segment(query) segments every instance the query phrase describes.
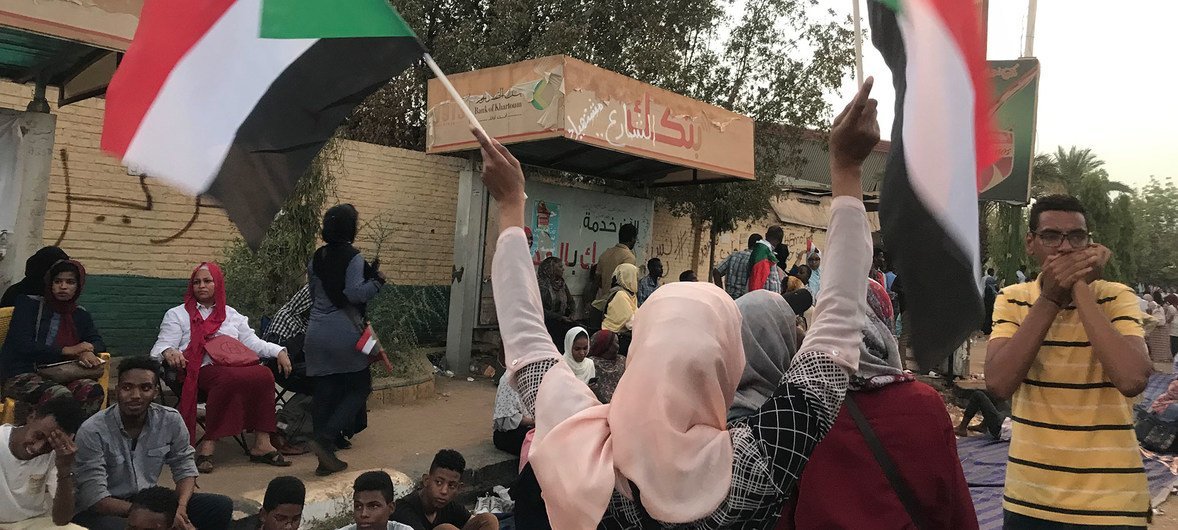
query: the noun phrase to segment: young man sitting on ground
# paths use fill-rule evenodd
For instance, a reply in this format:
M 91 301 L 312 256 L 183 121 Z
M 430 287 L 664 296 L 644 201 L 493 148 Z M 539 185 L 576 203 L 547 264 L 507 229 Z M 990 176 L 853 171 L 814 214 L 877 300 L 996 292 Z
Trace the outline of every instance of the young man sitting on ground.
M 169 466 L 179 502 L 174 523 L 179 529 L 190 523 L 198 530 L 225 529 L 230 523 L 233 509 L 231 499 L 222 495 L 195 493 L 197 470 L 187 427 L 178 411 L 153 402 L 158 393 L 159 362 L 146 357 L 129 357 L 118 365 L 117 403 L 86 420 L 77 432 L 76 480 L 76 514 L 73 521 L 92 530 L 120 530 L 125 527 L 133 504 L 128 501 L 139 492 L 156 485 L 165 464 Z
M 281 476 L 270 481 L 266 490 L 262 506 L 259 512 L 260 530 L 298 530 L 301 524 L 301 519 L 305 503 L 306 489 L 302 481 L 292 476 Z
M 182 526 L 173 526 L 179 506 L 179 500 L 175 491 L 164 487 L 156 486 L 141 491 L 132 498 L 126 528 L 128 530 L 188 530 L 192 528 L 189 523 Z
M 393 516 L 394 520 L 408 525 L 414 530 L 498 530 L 498 519 L 489 513 L 472 516 L 470 512 L 453 500 L 457 492 L 463 486 L 461 479 L 465 469 L 465 460 L 461 454 L 451 449 L 443 449 L 435 455 L 428 474 L 423 475 L 421 489 L 401 499 Z
M 68 524 L 73 515 L 74 505 L 74 475 L 72 469 L 76 448 L 71 440 L 84 419 L 80 404 L 70 397 L 59 397 L 39 405 L 24 426 L 17 427 L 7 424 L 0 426 L 0 523 L 8 529 L 37 528 Z
M 410 527 L 397 522 L 389 521 L 395 507 L 394 498 L 394 487 L 391 477 L 385 471 L 369 471 L 362 474 L 354 481 L 353 494 L 354 509 L 353 516 L 355 522 L 338 530 L 412 530 Z

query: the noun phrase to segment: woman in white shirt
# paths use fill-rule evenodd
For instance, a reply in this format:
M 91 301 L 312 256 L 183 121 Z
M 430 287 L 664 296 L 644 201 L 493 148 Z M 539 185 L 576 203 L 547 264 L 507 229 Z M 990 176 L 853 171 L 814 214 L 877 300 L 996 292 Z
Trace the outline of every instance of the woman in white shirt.
M 215 444 L 219 438 L 236 435 L 248 429 L 257 435 L 250 453 L 250 461 L 282 467 L 291 465 L 272 444 L 270 436 L 276 429 L 274 374 L 259 360 L 276 357 L 281 372 L 289 374 L 292 366 L 284 347 L 261 340 L 250 327 L 246 317 L 227 305 L 222 271 L 215 263 L 207 262 L 197 267 L 192 274 L 184 303 L 169 310 L 164 316 L 157 341 L 150 355 L 178 371 L 180 398 L 178 408 L 189 430 L 190 441 L 198 440 L 195 434 L 198 392 L 206 398 L 205 433 L 197 446 L 196 463 L 202 473 L 212 473 Z

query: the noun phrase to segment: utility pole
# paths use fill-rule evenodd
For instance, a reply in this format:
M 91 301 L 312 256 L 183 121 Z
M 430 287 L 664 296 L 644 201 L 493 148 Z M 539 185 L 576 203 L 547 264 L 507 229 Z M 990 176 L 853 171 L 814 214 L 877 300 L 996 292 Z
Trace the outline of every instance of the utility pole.
M 1037 0 L 1029 0 L 1026 27 L 1026 32 L 1024 49 L 1022 57 L 1033 57 L 1034 36 L 1036 20 Z

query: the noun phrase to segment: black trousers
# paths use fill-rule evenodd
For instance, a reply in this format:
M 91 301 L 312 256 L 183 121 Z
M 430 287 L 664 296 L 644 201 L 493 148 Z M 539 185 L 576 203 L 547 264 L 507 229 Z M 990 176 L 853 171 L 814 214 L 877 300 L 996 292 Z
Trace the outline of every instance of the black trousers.
M 187 507 L 187 513 L 190 520 L 197 530 L 226 530 L 230 527 L 233 510 L 233 504 L 230 498 L 222 495 L 202 493 L 194 493 L 189 500 Z M 106 515 L 100 515 L 88 510 L 78 514 L 73 519 L 74 523 L 92 530 L 124 530 L 127 522 L 126 518 Z
M 1106 526 L 1069 524 L 1051 521 L 1030 517 L 1004 510 L 1004 530 L 1119 530 L 1145 530 L 1146 526 L 1134 526 L 1122 525 Z
M 531 427 L 520 426 L 515 429 L 508 431 L 493 430 L 493 442 L 496 448 L 518 457 L 521 453 L 522 445 L 527 434 L 531 429 Z
M 996 406 L 987 394 L 983 391 L 977 390 L 970 395 L 970 400 L 963 412 L 963 423 L 968 424 L 976 414 L 980 412 L 983 416 L 982 423 L 983 427 L 997 440 L 1000 436 L 1002 423 L 1004 422 L 1005 416 L 997 410 Z
M 350 437 L 366 427 L 366 402 L 372 390 L 371 372 L 366 368 L 356 372 L 319 376 L 315 377 L 315 389 L 312 397 L 314 436 L 321 445 L 333 443 L 341 436 Z

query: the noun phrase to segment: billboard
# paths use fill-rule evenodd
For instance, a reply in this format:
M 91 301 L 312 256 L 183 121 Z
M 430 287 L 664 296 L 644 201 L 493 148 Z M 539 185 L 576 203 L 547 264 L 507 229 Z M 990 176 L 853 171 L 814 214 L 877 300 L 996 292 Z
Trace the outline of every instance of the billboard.
M 991 108 L 999 159 L 988 171 L 983 173 L 985 183 L 980 194 L 980 200 L 1009 202 L 1020 204 L 1027 204 L 1033 162 L 1040 63 L 1035 57 L 1015 60 L 988 61 L 988 68 L 994 99 Z
M 748 117 L 659 88 L 566 56 L 552 56 L 453 75 L 449 78 L 488 133 L 508 145 L 546 140 L 568 141 L 643 159 L 655 160 L 694 171 L 667 174 L 659 183 L 683 180 L 754 179 L 753 146 L 753 121 Z M 464 116 L 434 78 L 428 88 L 426 152 L 447 153 L 478 148 Z M 565 155 L 582 154 L 583 149 L 554 152 L 555 161 L 569 162 Z

